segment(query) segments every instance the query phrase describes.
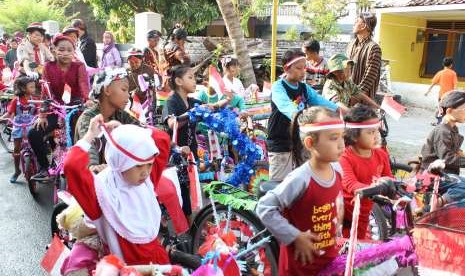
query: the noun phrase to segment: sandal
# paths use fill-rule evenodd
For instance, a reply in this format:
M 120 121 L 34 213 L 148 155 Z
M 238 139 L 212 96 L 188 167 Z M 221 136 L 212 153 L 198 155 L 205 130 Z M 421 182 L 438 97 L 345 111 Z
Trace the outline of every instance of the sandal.
M 11 182 L 9 183 L 16 183 L 16 182 L 18 178 L 21 174 L 21 171 L 17 172 L 15 172 L 11 177 L 9 181 Z

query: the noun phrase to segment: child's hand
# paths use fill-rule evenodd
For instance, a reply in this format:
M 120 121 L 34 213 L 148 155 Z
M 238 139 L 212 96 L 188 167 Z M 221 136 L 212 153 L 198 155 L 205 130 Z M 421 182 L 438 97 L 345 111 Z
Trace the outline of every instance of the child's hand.
M 294 254 L 294 258 L 299 261 L 304 265 L 312 263 L 314 260 L 314 255 L 319 255 L 319 250 L 314 248 L 314 241 L 320 241 L 320 238 L 315 234 L 308 230 L 305 232 L 301 232 L 297 237 L 294 242 L 295 249 Z
M 103 114 L 98 114 L 90 120 L 89 127 L 87 132 L 83 138 L 84 139 L 88 142 L 91 143 L 93 139 L 99 135 L 100 133 L 100 125 L 104 124 Z
M 181 149 L 181 154 L 185 157 L 187 157 L 191 152 L 190 148 L 187 146 L 182 146 Z

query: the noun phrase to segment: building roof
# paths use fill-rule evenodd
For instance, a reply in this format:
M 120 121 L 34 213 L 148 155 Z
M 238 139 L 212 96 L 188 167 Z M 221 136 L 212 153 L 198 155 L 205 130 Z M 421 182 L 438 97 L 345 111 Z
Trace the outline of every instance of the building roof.
M 440 5 L 461 4 L 465 4 L 465 0 L 396 0 L 381 0 L 376 3 L 375 7 L 378 8 L 399 7 L 403 7 L 424 6 Z

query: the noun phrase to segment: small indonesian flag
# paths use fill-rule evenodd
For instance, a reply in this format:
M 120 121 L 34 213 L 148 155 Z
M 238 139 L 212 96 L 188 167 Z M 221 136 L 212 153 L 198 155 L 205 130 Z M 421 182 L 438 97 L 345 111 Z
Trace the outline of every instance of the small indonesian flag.
M 48 274 L 53 276 L 57 276 L 61 275 L 61 267 L 66 257 L 70 254 L 70 250 L 65 246 L 57 236 L 54 236 L 50 246 L 42 260 L 41 265 L 44 270 L 48 272 Z
M 138 94 L 134 94 L 133 98 L 133 102 L 131 110 L 135 115 L 135 116 L 141 123 L 145 124 L 146 122 L 145 112 L 144 111 L 142 105 L 138 96 L 136 95 Z
M 222 159 L 221 148 L 218 137 L 215 131 L 209 130 L 208 133 L 208 138 L 210 153 L 210 161 L 212 162 L 216 159 Z
M 71 99 L 71 87 L 66 83 L 64 86 L 64 91 L 62 97 L 63 102 L 66 104 L 70 103 Z
M 405 113 L 406 109 L 405 107 L 395 101 L 392 96 L 384 96 L 384 98 L 381 107 L 386 113 L 396 120 L 400 120 L 398 119 Z
M 191 207 L 193 211 L 199 210 L 203 207 L 202 196 L 198 171 L 194 156 L 192 152 L 191 152 L 188 158 L 189 165 L 188 166 L 189 184 L 191 200 Z
M 209 70 L 209 87 L 213 88 L 220 97 L 219 98 L 223 95 L 223 93 L 225 90 L 225 85 L 223 79 L 220 74 L 217 70 L 213 65 L 210 65 Z

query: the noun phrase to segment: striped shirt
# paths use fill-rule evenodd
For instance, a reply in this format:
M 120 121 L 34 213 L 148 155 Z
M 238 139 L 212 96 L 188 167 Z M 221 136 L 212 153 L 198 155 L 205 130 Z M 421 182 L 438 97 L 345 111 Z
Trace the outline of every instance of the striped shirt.
M 377 91 L 379 83 L 381 70 L 381 49 L 377 43 L 375 42 L 369 36 L 359 41 L 358 37 L 349 44 L 347 50 L 347 56 L 355 62 L 352 74 L 352 81 L 359 86 L 360 90 L 373 99 Z

